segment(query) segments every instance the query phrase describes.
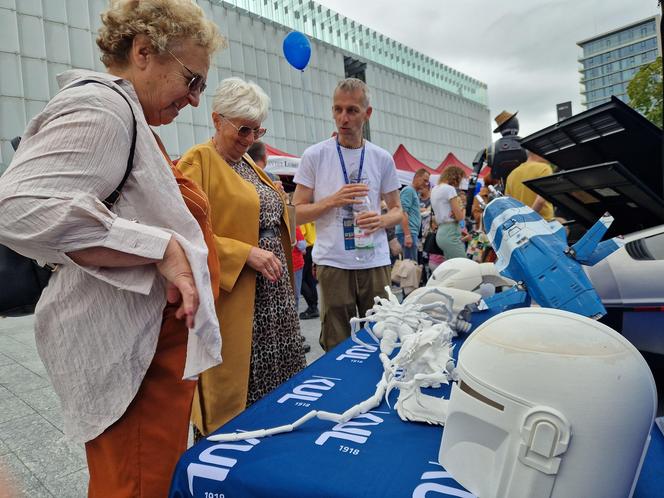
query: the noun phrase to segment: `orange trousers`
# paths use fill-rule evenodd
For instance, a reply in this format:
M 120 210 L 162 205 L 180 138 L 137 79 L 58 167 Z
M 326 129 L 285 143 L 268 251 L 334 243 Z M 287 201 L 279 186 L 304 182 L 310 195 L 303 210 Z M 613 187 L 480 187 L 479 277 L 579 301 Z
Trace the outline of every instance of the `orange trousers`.
M 174 319 L 175 307 L 168 306 L 165 311 L 155 356 L 135 397 L 122 417 L 100 435 L 85 445 L 90 478 L 88 492 L 88 498 L 163 498 L 167 496 L 173 472 L 178 459 L 187 447 L 191 406 L 196 381 L 181 380 L 186 356 L 187 331 L 184 321 Z

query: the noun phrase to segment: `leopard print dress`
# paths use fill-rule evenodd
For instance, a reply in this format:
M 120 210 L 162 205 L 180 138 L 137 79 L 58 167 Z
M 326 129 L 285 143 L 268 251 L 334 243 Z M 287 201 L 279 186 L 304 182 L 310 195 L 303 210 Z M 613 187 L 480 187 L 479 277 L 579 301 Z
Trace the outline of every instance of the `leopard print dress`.
M 260 237 L 258 244 L 258 248 L 273 252 L 279 259 L 285 270 L 278 282 L 272 283 L 257 271 L 251 356 L 247 403 L 248 407 L 305 367 L 306 363 L 298 318 L 295 307 L 294 293 L 280 237 Z M 279 234 L 283 212 L 283 205 L 279 194 L 270 187 L 264 184 L 251 166 L 243 162 L 231 166 L 244 180 L 254 185 L 258 193 L 260 201 L 259 229 L 273 229 Z

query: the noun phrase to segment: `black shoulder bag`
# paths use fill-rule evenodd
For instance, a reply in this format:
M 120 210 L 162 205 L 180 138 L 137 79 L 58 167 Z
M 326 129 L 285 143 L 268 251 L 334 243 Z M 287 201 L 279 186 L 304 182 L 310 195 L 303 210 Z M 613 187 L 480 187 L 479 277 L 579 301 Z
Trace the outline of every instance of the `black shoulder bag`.
M 53 272 L 58 266 L 42 267 L 35 261 L 18 253 L 0 243 L 0 316 L 19 316 L 33 313 L 36 305 Z M 118 199 L 121 191 L 132 169 L 137 135 L 137 125 L 135 116 L 131 105 L 125 96 L 116 88 L 103 85 L 113 90 L 123 97 L 129 106 L 132 113 L 133 123 L 132 140 L 124 176 L 116 189 L 102 202 L 110 209 L 114 206 Z M 72 86 L 78 86 L 90 83 L 104 84 L 94 80 L 83 80 Z M 16 140 L 16 148 L 21 138 Z
M 423 244 L 423 252 L 430 254 L 439 255 L 443 256 L 444 254 L 442 250 L 438 245 L 436 241 L 436 231 L 430 231 L 427 235 Z

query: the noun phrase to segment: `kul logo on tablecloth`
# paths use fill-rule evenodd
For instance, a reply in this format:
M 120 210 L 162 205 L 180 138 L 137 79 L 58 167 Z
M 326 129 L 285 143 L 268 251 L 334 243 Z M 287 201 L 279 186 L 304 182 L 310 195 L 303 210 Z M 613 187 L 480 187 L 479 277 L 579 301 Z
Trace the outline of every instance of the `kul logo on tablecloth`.
M 364 360 L 368 359 L 370 355 L 378 350 L 378 347 L 366 344 L 362 345 L 357 344 L 350 348 L 336 358 L 337 361 L 341 361 L 347 359 L 355 363 L 363 363 Z
M 309 403 L 316 401 L 321 398 L 323 394 L 321 391 L 328 391 L 335 386 L 335 381 L 341 380 L 339 379 L 318 376 L 314 376 L 317 378 L 307 380 L 293 389 L 291 392 L 279 398 L 277 402 L 281 404 L 289 400 L 295 400 L 297 406 L 309 406 Z
M 431 492 L 445 496 L 464 498 L 477 498 L 473 494 L 467 491 L 435 481 L 441 480 L 454 481 L 453 477 L 441 467 L 438 462 L 428 462 L 437 470 L 428 471 L 424 472 L 421 477 L 421 482 L 414 490 L 412 494 L 412 498 L 426 498 L 428 493 Z
M 231 468 L 237 463 L 237 459 L 221 455 L 215 452 L 223 450 L 246 452 L 254 448 L 261 441 L 258 439 L 248 439 L 242 442 L 232 443 L 224 443 L 212 445 L 201 452 L 198 457 L 199 461 L 204 463 L 190 463 L 187 469 L 189 491 L 193 496 L 193 482 L 195 477 L 208 479 L 220 482 L 224 481 L 228 475 Z
M 369 412 L 358 416 L 347 422 L 335 425 L 331 431 L 327 431 L 322 434 L 316 439 L 315 444 L 319 445 L 323 445 L 330 439 L 340 439 L 363 445 L 371 435 L 371 431 L 369 430 L 358 428 L 364 426 L 376 426 L 382 423 L 383 419 Z

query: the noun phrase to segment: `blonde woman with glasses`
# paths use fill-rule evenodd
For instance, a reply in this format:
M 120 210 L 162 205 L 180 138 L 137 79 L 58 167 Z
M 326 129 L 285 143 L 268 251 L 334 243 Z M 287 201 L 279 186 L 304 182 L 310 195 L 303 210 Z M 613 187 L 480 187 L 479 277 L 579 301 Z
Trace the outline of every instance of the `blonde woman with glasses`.
M 106 73 L 72 69 L 58 76 L 61 91 L 30 122 L 9 168 L 0 180 L 0 242 L 28 257 L 58 265 L 36 308 L 35 331 L 38 351 L 62 405 L 65 435 L 85 445 L 89 474 L 89 498 L 167 497 L 172 472 L 187 443 L 191 407 L 196 375 L 221 361 L 219 329 L 211 283 L 218 281 L 218 263 L 207 216 L 207 201 L 199 188 L 176 171 L 152 128 L 171 123 L 185 106 L 198 106 L 213 52 L 225 43 L 214 24 L 206 18 L 202 9 L 189 0 L 112 0 L 103 15 L 97 41 Z M 103 203 L 117 189 L 121 193 L 113 202 Z
M 449 166 L 440 174 L 438 185 L 431 190 L 431 205 L 437 226 L 436 243 L 443 252 L 446 260 L 466 257 L 466 251 L 459 224 L 465 218 L 465 209 L 457 190 L 465 176 L 465 172 L 457 166 Z
M 221 271 L 221 280 L 217 305 L 223 344 L 223 363 L 205 372 L 200 376 L 192 413 L 192 421 L 201 435 L 209 434 L 306 366 L 300 330 L 294 302 L 289 221 L 284 198 L 264 171 L 256 165 L 247 153 L 248 148 L 267 132 L 262 126 L 268 112 L 269 98 L 258 85 L 238 78 L 229 78 L 221 82 L 214 96 L 212 117 L 216 132 L 212 139 L 189 150 L 178 163 L 178 168 L 204 190 L 210 200 L 212 225 Z

